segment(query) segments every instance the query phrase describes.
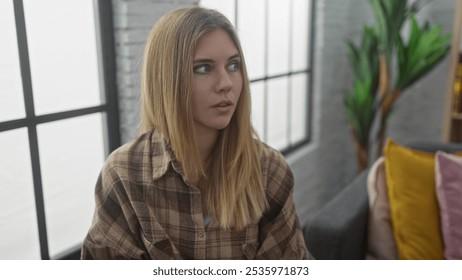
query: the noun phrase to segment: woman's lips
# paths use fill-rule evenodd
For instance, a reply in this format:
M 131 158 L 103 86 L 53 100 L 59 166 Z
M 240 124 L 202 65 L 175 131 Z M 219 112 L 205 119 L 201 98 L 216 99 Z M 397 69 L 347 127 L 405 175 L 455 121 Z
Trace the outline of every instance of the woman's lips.
M 234 104 L 230 101 L 228 100 L 224 100 L 222 101 L 221 101 L 215 104 L 213 107 L 224 108 L 222 107 L 227 107 L 232 105 Z
M 232 111 L 233 107 L 233 103 L 232 102 L 228 100 L 224 100 L 224 101 L 219 102 L 215 104 L 215 105 L 211 107 L 218 112 L 220 114 L 228 114 Z

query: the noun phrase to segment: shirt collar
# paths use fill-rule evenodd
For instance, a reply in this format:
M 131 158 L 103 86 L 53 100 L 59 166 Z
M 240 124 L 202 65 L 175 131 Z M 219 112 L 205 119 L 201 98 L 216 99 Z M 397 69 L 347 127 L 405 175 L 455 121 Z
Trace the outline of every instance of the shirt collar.
M 174 170 L 182 176 L 183 176 L 183 173 L 180 162 L 175 158 L 174 153 L 170 145 L 160 132 L 153 130 L 151 137 L 151 152 L 152 174 L 152 179 L 156 180 L 162 177 L 168 170 L 170 163 Z

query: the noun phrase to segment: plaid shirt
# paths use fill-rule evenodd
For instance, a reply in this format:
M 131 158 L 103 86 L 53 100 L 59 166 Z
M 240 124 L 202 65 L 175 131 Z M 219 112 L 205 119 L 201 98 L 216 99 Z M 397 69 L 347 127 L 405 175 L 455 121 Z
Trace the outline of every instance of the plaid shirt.
M 263 180 L 269 208 L 259 220 L 252 223 L 242 230 L 220 228 L 212 219 L 208 224 L 204 222 L 200 191 L 184 182 L 181 170 L 171 151 L 159 133 L 151 132 L 143 135 L 134 141 L 123 146 L 111 154 L 101 172 L 95 188 L 96 208 L 91 227 L 84 241 L 81 255 L 82 259 L 308 259 L 308 254 L 295 210 L 293 198 L 293 175 L 281 154 L 263 144 L 263 152 L 261 161 Z

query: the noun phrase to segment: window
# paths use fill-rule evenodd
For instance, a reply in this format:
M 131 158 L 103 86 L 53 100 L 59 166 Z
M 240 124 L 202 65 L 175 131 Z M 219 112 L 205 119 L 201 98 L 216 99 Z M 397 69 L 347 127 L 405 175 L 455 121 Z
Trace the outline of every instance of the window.
M 234 0 L 201 0 L 201 6 L 215 9 L 223 13 L 235 26 L 241 41 L 251 82 L 252 110 L 252 122 L 262 140 L 286 154 L 299 146 L 309 142 L 310 136 L 311 79 L 312 75 L 312 46 L 314 16 L 313 12 L 314 0 L 254 0 L 250 1 Z
M 91 222 L 94 207 L 93 192 L 96 179 L 106 156 L 119 145 L 117 106 L 113 65 L 112 11 L 110 1 L 76 0 L 12 0 L 0 2 L 0 35 L 3 39 L 0 45 L 0 222 L 0 259 L 52 259 L 63 258 L 79 249 Z

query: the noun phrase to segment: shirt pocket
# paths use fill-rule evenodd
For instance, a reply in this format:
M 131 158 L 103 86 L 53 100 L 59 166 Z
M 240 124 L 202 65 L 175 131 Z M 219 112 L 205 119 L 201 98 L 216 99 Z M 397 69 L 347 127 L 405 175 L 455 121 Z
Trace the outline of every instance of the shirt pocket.
M 172 242 L 167 236 L 162 239 L 153 241 L 149 241 L 143 234 L 142 236 L 143 242 L 146 248 L 151 259 L 168 260 L 174 260 L 183 259 L 181 255 Z

